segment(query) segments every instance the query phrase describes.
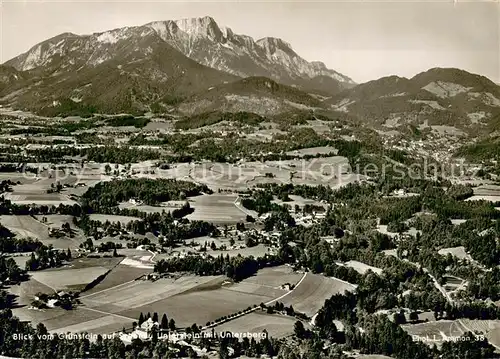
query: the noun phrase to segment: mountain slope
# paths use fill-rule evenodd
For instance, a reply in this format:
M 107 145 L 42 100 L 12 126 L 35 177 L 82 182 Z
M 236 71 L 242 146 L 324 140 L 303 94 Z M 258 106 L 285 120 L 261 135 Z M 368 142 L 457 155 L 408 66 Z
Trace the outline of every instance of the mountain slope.
M 19 71 L 31 71 L 38 74 L 51 70 L 60 72 L 78 69 L 83 66 L 88 67 L 96 66 L 117 56 L 113 53 L 115 45 L 128 42 L 128 46 L 133 46 L 137 37 L 156 35 L 167 44 L 198 63 L 238 77 L 264 76 L 285 84 L 296 86 L 308 91 L 315 90 L 331 94 L 355 85 L 350 78 L 328 68 L 322 62 L 308 62 L 298 55 L 289 44 L 279 38 L 267 37 L 256 41 L 249 36 L 236 34 L 231 29 L 219 26 L 211 17 L 198 18 L 154 22 L 142 26 L 122 28 L 86 36 L 81 36 L 70 33 L 62 34 L 36 45 L 25 53 L 7 62 L 6 65 L 14 67 Z M 106 49 L 112 49 L 111 53 L 107 53 Z
M 64 34 L 37 45 L 25 54 L 6 63 L 30 72 L 31 84 L 18 84 L 25 89 L 15 97 L 14 104 L 49 115 L 91 107 L 92 111 L 110 112 L 139 111 L 148 110 L 152 104 L 169 105 L 177 103 L 187 96 L 214 85 L 233 80 L 238 77 L 206 67 L 187 57 L 164 41 L 151 29 L 143 27 L 132 27 L 86 36 L 75 36 L 71 34 Z M 16 90 L 15 85 L 0 93 Z
M 24 75 L 18 71 L 13 67 L 4 65 L 0 65 L 0 93 L 5 89 L 14 84 L 15 84 L 24 80 Z
M 410 79 L 394 76 L 386 77 L 360 85 L 342 92 L 327 101 L 334 109 L 354 115 L 366 122 L 379 126 L 396 127 L 406 123 L 417 125 L 451 125 L 466 129 L 486 127 L 489 121 L 496 117 L 500 112 L 500 87 L 485 77 L 454 68 L 435 68 L 419 74 Z
M 229 28 L 221 27 L 210 17 L 204 17 L 171 21 L 154 22 L 146 25 L 158 33 L 158 35 L 189 57 L 207 66 L 242 77 L 259 76 L 265 76 L 286 84 L 298 86 L 306 90 L 318 89 L 334 93 L 342 89 L 353 86 L 354 82 L 348 77 L 328 68 L 321 62 L 308 62 L 302 58 L 292 49 L 291 45 L 280 39 L 268 37 L 255 41 L 250 36 L 236 34 Z
M 311 109 L 322 105 L 320 101 L 314 98 L 308 94 L 290 86 L 279 84 L 269 78 L 263 77 L 249 77 L 237 81 L 212 87 L 187 99 L 179 108 L 182 113 L 190 115 L 218 110 L 225 112 L 250 112 L 262 115 L 271 115 L 286 112 L 293 109 Z

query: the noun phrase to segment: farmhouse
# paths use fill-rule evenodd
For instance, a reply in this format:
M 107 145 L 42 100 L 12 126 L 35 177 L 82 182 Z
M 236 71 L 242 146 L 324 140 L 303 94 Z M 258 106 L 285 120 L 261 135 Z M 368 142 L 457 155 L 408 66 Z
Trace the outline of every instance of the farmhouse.
M 129 344 L 135 339 L 147 340 L 151 340 L 153 328 L 158 328 L 158 322 L 153 322 L 152 318 L 150 318 L 144 322 L 131 333 L 120 333 L 120 338 L 124 343 Z

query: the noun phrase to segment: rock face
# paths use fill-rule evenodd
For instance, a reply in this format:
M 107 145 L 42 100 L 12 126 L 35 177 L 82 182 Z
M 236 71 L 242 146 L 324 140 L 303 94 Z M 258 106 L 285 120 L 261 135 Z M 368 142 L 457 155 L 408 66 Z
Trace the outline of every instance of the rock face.
M 333 94 L 342 88 L 353 87 L 354 83 L 350 78 L 328 68 L 321 62 L 308 62 L 295 53 L 290 45 L 281 39 L 268 37 L 255 41 L 250 36 L 235 34 L 231 29 L 220 26 L 210 17 L 171 20 L 150 23 L 143 26 L 122 28 L 96 34 L 81 36 L 70 33 L 65 33 L 36 45 L 27 52 L 5 63 L 20 71 L 25 71 L 43 68 L 48 69 L 57 67 L 60 72 L 95 66 L 111 61 L 123 61 L 124 52 L 130 53 L 136 46 L 136 57 L 153 55 L 151 47 L 137 47 L 139 43 L 144 43 L 144 38 L 155 38 L 161 40 L 191 59 L 201 64 L 239 77 L 260 76 L 270 77 L 276 81 L 309 89 L 322 89 Z

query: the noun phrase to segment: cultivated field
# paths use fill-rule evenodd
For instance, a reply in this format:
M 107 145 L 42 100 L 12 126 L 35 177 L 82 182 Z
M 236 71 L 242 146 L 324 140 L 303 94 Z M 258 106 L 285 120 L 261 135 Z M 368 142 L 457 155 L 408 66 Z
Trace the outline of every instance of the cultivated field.
M 98 312 L 94 312 L 84 309 L 79 311 L 85 315 L 91 314 L 95 316 L 99 316 L 98 318 L 90 320 L 78 322 L 75 324 L 71 324 L 67 326 L 61 327 L 62 324 L 60 320 L 55 320 L 54 328 L 49 331 L 55 333 L 65 333 L 72 332 L 70 333 L 86 332 L 94 334 L 107 334 L 119 331 L 123 328 L 131 328 L 134 319 L 116 315 L 106 315 Z M 50 327 L 50 320 L 49 325 Z
M 202 220 L 218 224 L 232 224 L 245 221 L 246 215 L 245 213 L 236 207 L 235 202 L 237 198 L 237 195 L 216 194 L 204 195 L 190 198 L 189 203 L 192 208 L 194 208 L 194 212 L 186 216 L 190 220 Z
M 43 215 L 45 216 L 40 215 L 35 217 L 38 221 L 42 221 L 43 216 L 44 217 L 46 218 L 46 222 L 42 224 L 46 225 L 51 228 L 61 228 L 62 224 L 68 223 L 73 230 L 78 230 L 78 229 L 73 223 L 73 216 L 69 215 L 50 214 L 48 215 Z
M 297 150 L 287 152 L 286 154 L 290 156 L 295 156 L 302 157 L 305 155 L 313 155 L 324 154 L 337 153 L 337 149 L 330 147 L 326 146 L 328 147 L 317 147 L 305 148 Z
M 323 203 L 311 199 L 307 199 L 303 197 L 296 195 L 289 195 L 290 201 L 285 202 L 281 200 L 277 199 L 275 199 L 271 202 L 281 205 L 285 204 L 294 208 L 296 205 L 302 208 L 303 207 L 307 204 L 310 205 L 320 206 L 325 208 L 326 210 L 327 206 L 327 205 Z
M 295 286 L 303 276 L 303 274 L 295 272 L 288 266 L 281 266 L 279 267 L 265 268 L 261 270 L 255 275 L 240 282 L 223 286 L 223 288 L 232 291 L 253 294 L 268 297 L 268 301 L 277 298 L 285 296 L 290 291 L 284 287 L 286 284 Z
M 265 329 L 271 337 L 278 338 L 289 336 L 294 333 L 294 325 L 297 320 L 296 318 L 282 315 L 272 315 L 266 314 L 260 311 L 256 311 L 220 325 L 220 326 L 215 327 L 215 332 L 220 333 L 229 331 L 235 333 L 262 333 Z
M 222 188 L 224 189 L 243 190 L 258 184 L 269 183 L 287 183 L 316 185 L 321 184 L 336 187 L 359 180 L 363 179 L 363 176 L 351 174 L 348 165 L 348 159 L 338 156 L 306 160 L 292 160 L 257 162 L 247 162 L 240 164 L 214 163 L 200 163 L 190 167 L 184 166 L 184 175 L 178 179 L 188 179 L 199 183 L 203 183 L 214 189 Z M 163 172 L 163 176 L 172 176 L 172 170 Z M 180 166 L 173 171 L 180 172 Z
M 116 315 L 127 318 L 137 318 L 141 312 L 153 312 L 164 313 L 173 318 L 180 327 L 196 323 L 201 325 L 226 315 L 238 312 L 262 303 L 273 303 L 276 298 L 281 301 L 288 297 L 293 295 L 294 291 L 290 292 L 281 286 L 288 283 L 293 284 L 297 283 L 303 275 L 295 273 L 287 266 L 263 269 L 258 274 L 238 283 L 232 284 L 222 276 L 200 277 L 190 275 L 160 279 L 154 282 L 141 280 L 133 280 L 136 274 L 143 274 L 136 268 L 133 273 L 127 271 L 128 267 L 121 264 L 115 268 L 116 273 L 111 272 L 103 281 L 90 291 L 81 295 L 82 302 L 88 309 L 109 315 Z M 309 281 L 303 281 L 310 287 L 302 289 L 302 293 L 295 301 L 300 300 L 311 287 Z M 331 279 L 326 278 L 326 285 L 334 283 Z M 192 310 L 201 306 L 205 309 L 200 311 Z M 323 300 L 317 305 L 322 306 Z M 85 325 L 95 325 L 89 322 Z M 121 277 L 120 273 L 126 274 Z M 296 290 L 300 289 L 301 283 Z
M 499 185 L 491 184 L 484 184 L 474 188 L 474 195 L 497 196 L 500 196 L 500 187 Z
M 257 284 L 270 286 L 274 287 L 278 287 L 284 284 L 297 284 L 302 277 L 304 277 L 302 273 L 295 272 L 291 267 L 287 266 L 279 266 L 277 267 L 265 268 L 258 271 L 257 275 L 247 278 L 243 282 L 253 283 Z
M 56 206 L 60 204 L 71 205 L 75 204 L 76 202 L 68 198 L 65 194 L 59 193 L 47 193 L 47 189 L 56 181 L 53 179 L 42 179 L 33 183 L 17 185 L 13 187 L 13 192 L 9 192 L 4 195 L 5 199 L 9 199 L 13 203 L 21 205 L 23 204 L 27 205 L 31 204 L 40 205 L 54 205 Z
M 441 320 L 443 321 L 438 321 L 415 324 L 411 324 L 403 325 L 402 327 L 409 335 L 414 336 L 425 343 L 431 346 L 434 344 L 439 345 L 450 338 L 460 337 L 464 332 L 463 326 L 457 321 Z
M 474 196 L 467 198 L 466 201 L 478 201 L 482 200 L 492 202 L 500 202 L 500 196 L 494 195 L 474 195 Z
M 114 310 L 111 312 L 116 312 L 130 308 L 134 308 L 147 305 L 176 295 L 198 287 L 210 287 L 222 281 L 221 277 L 215 276 L 200 277 L 192 276 L 183 276 L 179 278 L 166 278 L 160 279 L 154 282 L 143 280 L 132 281 L 120 286 L 114 287 L 110 290 L 98 291 L 82 297 L 82 301 L 89 307 L 105 310 L 101 308 L 108 307 Z
M 411 335 L 419 336 L 425 343 L 430 345 L 434 344 L 439 345 L 443 342 L 460 336 L 467 332 L 472 332 L 484 335 L 493 346 L 500 350 L 500 321 L 496 320 L 475 320 L 461 319 L 453 321 L 445 320 L 416 324 L 402 325 L 403 329 Z
M 88 268 L 70 269 L 54 269 L 31 272 L 32 277 L 39 282 L 55 290 L 70 289 L 77 286 L 80 287 L 92 282 L 98 277 L 106 273 L 110 269 L 103 267 L 86 267 Z
M 338 293 L 343 293 L 346 291 L 353 291 L 355 286 L 346 282 L 341 281 L 337 279 L 310 273 L 306 273 L 305 277 L 299 282 L 294 290 L 288 295 L 279 301 L 284 303 L 286 305 L 292 305 L 295 310 L 303 313 L 311 317 L 318 312 L 323 305 L 325 300 Z
M 135 268 L 127 265 L 119 264 L 111 270 L 101 282 L 91 289 L 81 294 L 83 297 L 88 295 L 94 293 L 109 289 L 117 286 L 122 285 L 128 282 L 133 281 L 138 278 L 147 273 L 151 273 L 151 270 L 139 268 Z
M 28 215 L 22 215 L 18 216 L 10 215 L 2 215 L 0 218 L 0 223 L 11 231 L 17 235 L 21 237 L 28 237 L 40 239 L 47 239 L 48 237 L 49 227 L 43 224 L 34 218 Z

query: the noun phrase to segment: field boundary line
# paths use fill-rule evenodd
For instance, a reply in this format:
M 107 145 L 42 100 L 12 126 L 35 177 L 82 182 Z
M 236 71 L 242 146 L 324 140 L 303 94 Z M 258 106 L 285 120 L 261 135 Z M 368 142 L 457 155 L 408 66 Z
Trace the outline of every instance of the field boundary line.
M 118 317 L 120 318 L 129 320 L 136 321 L 136 319 L 135 319 L 118 314 L 114 313 L 107 312 L 83 306 L 81 307 L 79 307 L 79 308 L 87 310 L 92 311 L 99 313 L 108 315 Z
M 122 286 L 129 284 L 136 281 L 136 279 L 134 279 L 127 282 L 108 288 L 104 289 L 100 291 L 81 296 L 78 298 L 82 299 L 98 294 L 111 290 L 115 289 Z

